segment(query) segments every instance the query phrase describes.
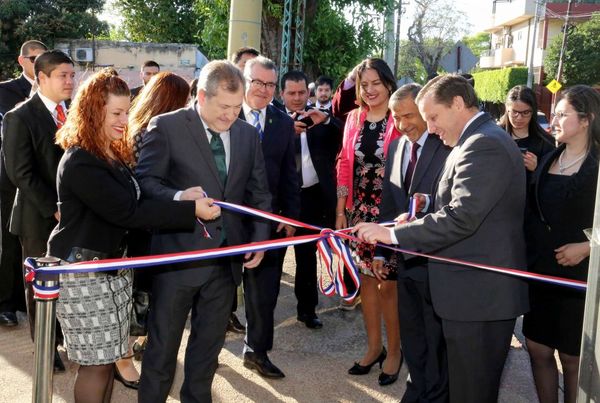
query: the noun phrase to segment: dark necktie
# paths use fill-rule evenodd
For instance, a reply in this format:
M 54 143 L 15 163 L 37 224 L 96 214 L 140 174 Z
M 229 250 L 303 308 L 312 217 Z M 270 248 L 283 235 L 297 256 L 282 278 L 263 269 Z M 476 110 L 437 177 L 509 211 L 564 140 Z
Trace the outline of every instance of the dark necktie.
M 417 157 L 417 152 L 420 146 L 417 142 L 411 144 L 411 153 L 409 162 L 404 179 L 404 187 L 407 193 L 409 192 L 414 172 L 417 162 L 418 158 Z
M 209 129 L 208 130 L 211 136 L 210 146 L 214 157 L 219 177 L 224 187 L 225 186 L 227 178 L 226 153 L 225 152 L 224 144 L 220 136 L 220 133 Z

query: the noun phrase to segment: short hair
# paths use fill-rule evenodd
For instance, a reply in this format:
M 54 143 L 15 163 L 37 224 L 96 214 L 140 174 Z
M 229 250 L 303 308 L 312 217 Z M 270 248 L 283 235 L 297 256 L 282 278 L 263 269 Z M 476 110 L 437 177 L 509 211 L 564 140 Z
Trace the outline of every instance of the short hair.
M 369 69 L 372 69 L 376 71 L 380 79 L 389 92 L 388 96 L 397 90 L 397 84 L 395 78 L 388 64 L 383 59 L 377 58 L 367 58 L 358 65 L 356 83 L 356 97 L 358 104 L 362 107 L 367 106 L 361 97 L 361 77 L 364 72 Z
M 304 81 L 307 88 L 308 89 L 309 82 L 308 78 L 303 72 L 296 70 L 292 70 L 287 72 L 282 76 L 282 77 L 280 81 L 280 86 L 282 91 L 285 90 L 285 83 L 288 81 L 299 82 Z
M 237 64 L 241 59 L 244 54 L 250 54 L 256 57 L 260 55 L 259 51 L 253 47 L 242 47 L 237 50 L 237 52 L 236 50 L 232 56 L 232 63 Z
M 410 96 L 414 101 L 417 97 L 417 96 L 422 88 L 421 84 L 413 83 L 409 83 L 402 86 L 394 92 L 391 96 L 389 101 L 389 105 L 392 105 Z
M 475 80 L 472 74 L 464 73 L 460 75 L 466 79 L 471 86 L 475 87 Z
M 270 59 L 261 55 L 251 59 L 247 61 L 244 70 L 244 75 L 248 78 L 252 69 L 256 64 L 267 70 L 274 70 L 277 74 L 277 65 Z
M 142 64 L 141 69 L 142 70 L 147 67 L 155 67 L 159 69 L 160 72 L 160 65 L 156 62 L 152 60 L 147 60 Z
M 105 160 L 111 160 L 105 150 L 105 140 L 102 136 L 102 129 L 106 115 L 104 108 L 110 95 L 130 97 L 130 91 L 125 81 L 116 75 L 114 69 L 104 69 L 91 76 L 80 86 L 70 107 L 66 122 L 56 133 L 56 143 L 64 149 L 79 147 Z M 127 142 L 124 138 L 112 142 L 110 147 L 114 154 L 125 163 L 131 162 L 132 158 L 131 148 L 127 146 Z
M 149 81 L 142 89 L 134 101 L 130 111 L 128 133 L 127 138 L 133 148 L 135 141 L 135 136 L 139 134 L 146 128 L 152 117 L 179 109 L 186 105 L 190 94 L 190 87 L 185 79 L 172 72 L 160 72 L 152 77 Z
M 29 40 L 25 42 L 21 45 L 20 51 L 20 55 L 23 56 L 27 56 L 31 51 L 36 50 L 41 50 L 45 51 L 48 50 L 47 46 L 43 43 L 41 41 L 35 40 Z
M 198 80 L 198 91 L 203 90 L 208 98 L 215 96 L 219 88 L 226 90 L 227 92 L 234 93 L 240 90 L 245 91 L 245 80 L 241 71 L 232 63 L 226 60 L 216 60 L 205 65 L 201 71 Z
M 319 76 L 315 81 L 315 87 L 318 87 L 322 85 L 329 85 L 329 87 L 333 89 L 333 80 L 330 78 L 326 76 Z
M 34 64 L 34 72 L 36 81 L 40 72 L 42 72 L 49 77 L 54 70 L 61 64 L 70 64 L 74 66 L 74 64 L 70 57 L 66 55 L 63 51 L 55 49 L 42 53 L 36 57 Z
M 467 108 L 479 108 L 478 100 L 474 89 L 465 78 L 457 74 L 446 74 L 435 77 L 424 86 L 419 93 L 415 101 L 418 103 L 424 98 L 431 93 L 433 96 L 435 101 L 449 107 L 452 103 L 455 97 L 458 96 L 462 98 Z
M 196 97 L 197 93 L 198 78 L 194 78 L 189 85 L 190 87 L 190 96 L 193 100 Z

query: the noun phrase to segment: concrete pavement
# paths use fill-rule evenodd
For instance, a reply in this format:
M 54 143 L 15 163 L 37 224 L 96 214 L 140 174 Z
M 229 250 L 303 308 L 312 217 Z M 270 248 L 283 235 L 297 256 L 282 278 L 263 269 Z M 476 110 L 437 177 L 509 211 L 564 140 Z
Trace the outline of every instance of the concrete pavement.
M 318 314 L 325 326 L 321 329 L 312 331 L 296 320 L 295 308 L 296 302 L 293 290 L 294 271 L 293 250 L 289 249 L 287 257 L 276 314 L 275 346 L 269 357 L 286 374 L 286 378 L 279 380 L 266 380 L 242 366 L 243 335 L 229 335 L 219 358 L 219 365 L 213 385 L 213 400 L 217 402 L 398 402 L 404 390 L 408 369 L 403 365 L 398 382 L 390 386 L 380 387 L 377 382 L 380 368 L 374 367 L 370 374 L 363 376 L 351 376 L 346 373 L 355 360 L 359 359 L 366 346 L 366 338 L 360 310 L 346 312 L 337 310 L 338 299 L 321 296 Z M 33 360 L 33 344 L 30 340 L 25 317 L 21 315 L 19 327 L 11 328 L 0 328 L 0 403 L 22 403 L 31 402 L 31 371 Z M 537 402 L 527 353 L 523 348 L 519 320 L 505 369 L 499 401 L 503 403 Z M 77 365 L 66 361 L 67 371 L 54 377 L 54 403 L 73 402 L 73 386 Z M 179 402 L 179 390 L 182 380 L 185 345 L 189 332 L 189 323 L 179 353 L 179 360 L 176 378 L 168 402 Z M 136 392 L 126 388 L 116 381 L 112 401 L 117 403 L 136 402 Z M 243 323 L 243 307 L 238 312 Z

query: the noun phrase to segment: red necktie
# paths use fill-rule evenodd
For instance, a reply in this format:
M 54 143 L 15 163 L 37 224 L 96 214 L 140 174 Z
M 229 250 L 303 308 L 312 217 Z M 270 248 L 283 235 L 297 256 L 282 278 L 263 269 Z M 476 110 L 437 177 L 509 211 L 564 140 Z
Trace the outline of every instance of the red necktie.
M 411 153 L 409 162 L 406 173 L 404 179 L 404 187 L 407 193 L 409 192 L 415 168 L 418 160 L 417 155 L 418 148 L 421 146 L 417 142 L 411 144 Z
M 57 114 L 56 116 L 57 124 L 57 128 L 60 129 L 64 124 L 66 120 L 66 117 L 64 109 L 61 104 L 56 105 L 56 110 Z

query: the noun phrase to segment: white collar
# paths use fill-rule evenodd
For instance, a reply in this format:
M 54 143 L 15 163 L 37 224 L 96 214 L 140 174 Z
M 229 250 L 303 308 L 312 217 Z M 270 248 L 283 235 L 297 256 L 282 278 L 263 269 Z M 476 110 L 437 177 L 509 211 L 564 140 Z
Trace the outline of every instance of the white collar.
M 245 116 L 251 116 L 252 111 L 258 110 L 260 115 L 259 118 L 263 116 L 266 116 L 266 111 L 267 107 L 265 106 L 264 108 L 260 109 L 254 109 L 249 106 L 245 101 L 242 106 L 244 113 Z
M 54 117 L 56 109 L 56 108 L 58 104 L 62 105 L 65 112 L 67 111 L 66 105 L 64 101 L 62 101 L 59 103 L 57 103 L 44 96 L 40 90 L 38 90 L 37 93 L 40 98 L 46 107 Z
M 32 86 L 33 87 L 35 83 L 35 80 L 30 78 L 23 72 L 22 75 Z

